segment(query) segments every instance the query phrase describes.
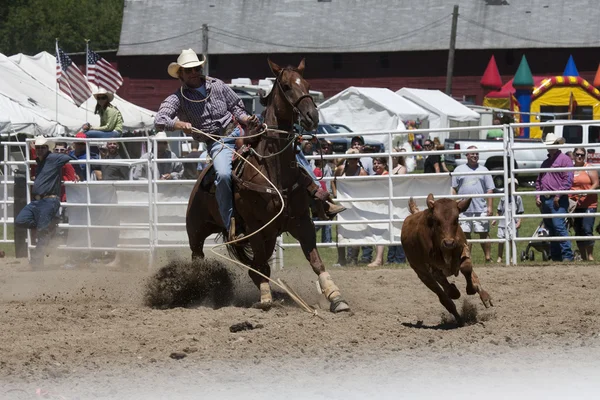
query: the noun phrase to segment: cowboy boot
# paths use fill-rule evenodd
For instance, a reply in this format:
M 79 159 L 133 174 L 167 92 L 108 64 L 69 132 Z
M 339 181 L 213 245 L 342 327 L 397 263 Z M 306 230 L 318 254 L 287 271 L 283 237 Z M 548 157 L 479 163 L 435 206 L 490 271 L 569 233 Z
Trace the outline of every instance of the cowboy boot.
M 326 219 L 332 220 L 337 214 L 347 209 L 340 205 L 334 204 L 330 193 L 326 191 L 319 187 L 316 191 L 312 192 L 311 195 L 315 200 L 317 204 L 317 209 L 322 206 L 326 216 Z

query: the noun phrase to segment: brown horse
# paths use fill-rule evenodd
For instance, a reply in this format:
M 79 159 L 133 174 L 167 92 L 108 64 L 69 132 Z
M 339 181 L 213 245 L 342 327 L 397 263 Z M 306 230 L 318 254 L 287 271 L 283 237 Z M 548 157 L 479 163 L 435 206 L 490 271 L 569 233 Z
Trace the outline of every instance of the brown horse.
M 309 210 L 310 198 L 302 183 L 306 178 L 295 159 L 298 136 L 293 130 L 293 125 L 298 122 L 306 130 L 316 129 L 318 122 L 318 114 L 315 103 L 309 93 L 309 85 L 303 78 L 304 60 L 296 67 L 281 67 L 269 60 L 269 65 L 276 78 L 270 93 L 264 100 L 267 107 L 264 112 L 265 122 L 269 128 L 262 135 L 244 139 L 251 149 L 247 159 L 255 168 L 243 163 L 233 167 L 234 199 L 236 220 L 241 220 L 249 237 L 245 241 L 228 246 L 231 255 L 265 275 L 270 276 L 269 259 L 273 253 L 278 235 L 287 231 L 300 242 L 302 250 L 318 278 L 323 293 L 330 302 L 330 311 L 335 312 L 350 310 L 348 304 L 342 299 L 339 289 L 326 271 L 316 246 L 316 234 Z M 210 194 L 210 187 L 202 182 L 203 174 L 198 180 L 189 200 L 186 222 L 187 231 L 193 258 L 204 258 L 203 247 L 205 239 L 212 233 L 227 233 L 222 224 L 214 195 Z M 260 290 L 263 305 L 271 305 L 272 299 L 269 280 L 250 270 L 250 277 Z M 283 196 L 283 202 L 272 186 L 256 170 L 257 169 L 269 179 Z M 283 212 L 273 222 L 269 223 L 283 208 Z

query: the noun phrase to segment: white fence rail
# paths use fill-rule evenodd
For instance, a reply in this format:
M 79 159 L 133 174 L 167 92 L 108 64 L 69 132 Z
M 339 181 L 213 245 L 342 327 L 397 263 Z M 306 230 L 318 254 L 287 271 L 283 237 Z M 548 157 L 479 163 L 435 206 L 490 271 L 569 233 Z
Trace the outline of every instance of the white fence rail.
M 151 138 L 119 138 L 118 142 L 143 142 L 146 148 L 153 149 L 154 157 L 147 159 L 106 160 L 90 158 L 90 149 L 101 141 L 94 139 L 56 138 L 64 142 L 85 141 L 87 150 L 86 160 L 71 161 L 74 166 L 86 165 L 86 182 L 65 182 L 68 202 L 60 204 L 68 210 L 69 222 L 58 226 L 68 231 L 70 239 L 61 248 L 65 250 L 149 251 L 151 263 L 157 249 L 188 249 L 185 216 L 189 194 L 195 184 L 195 180 L 162 180 L 152 178 L 158 175 L 158 165 L 171 159 L 157 159 L 155 140 Z M 350 241 L 339 238 L 332 243 L 319 243 L 320 247 L 375 245 L 399 245 L 401 224 L 407 215 L 406 206 L 411 196 L 423 205 L 429 191 L 444 197 L 459 199 L 467 197 L 503 198 L 513 209 L 501 217 L 488 215 L 487 220 L 504 220 L 506 225 L 514 227 L 514 202 L 508 202 L 508 179 L 524 173 L 534 175 L 548 170 L 504 168 L 485 172 L 485 174 L 504 177 L 505 192 L 475 196 L 451 195 L 448 177 L 462 175 L 482 175 L 476 172 L 349 177 L 336 177 L 337 185 L 349 192 L 366 183 L 366 188 L 360 196 L 339 199 L 341 203 L 351 208 L 361 208 L 359 204 L 370 204 L 382 210 L 374 219 L 370 213 L 353 213 L 354 219 L 341 217 L 336 221 L 316 221 L 316 226 L 337 225 L 345 228 L 357 226 L 365 232 L 379 231 L 361 239 L 354 236 Z M 14 222 L 14 175 L 19 172 L 25 174 L 27 185 L 27 201 L 30 200 L 31 179 L 29 166 L 33 164 L 25 143 L 2 142 L 3 156 L 0 186 L 0 223 L 2 227 L 1 243 L 12 243 L 14 239 L 9 238 L 9 228 Z M 145 180 L 111 181 L 94 180 L 93 169 L 101 165 L 122 165 L 130 168 L 143 162 L 151 177 Z M 522 241 L 544 241 L 565 240 L 561 238 L 512 237 L 510 232 L 505 239 L 471 239 L 471 243 L 505 243 L 505 262 L 518 261 L 516 243 Z M 505 167 L 510 159 L 519 160 L 514 155 L 522 148 L 515 148 L 513 132 L 515 128 L 541 124 L 515 124 L 503 126 L 505 133 L 501 151 Z M 376 154 L 344 155 L 344 159 L 369 156 L 388 157 L 388 165 L 393 165 L 392 158 L 399 155 L 407 157 L 434 154 L 460 154 L 473 151 L 468 149 L 395 153 L 388 151 Z M 498 126 L 413 130 L 426 136 L 430 132 L 489 130 Z M 521 214 L 518 218 L 587 217 L 596 214 Z M 600 192 L 600 191 L 566 191 L 548 192 L 526 191 L 517 192 L 522 196 Z M 378 135 L 383 132 L 356 132 L 348 134 L 328 134 L 325 138 Z M 388 143 L 401 142 L 407 131 L 389 131 Z M 527 148 L 565 148 L 570 150 L 578 144 L 547 146 L 540 142 L 539 146 L 533 145 Z M 339 155 L 308 156 L 308 160 L 317 159 L 339 159 Z M 195 163 L 207 161 L 203 158 L 184 158 L 177 161 Z M 600 169 L 600 165 L 591 167 L 562 169 L 571 171 Z M 280 240 L 280 248 L 299 247 L 298 243 L 284 243 Z M 571 237 L 567 240 L 596 240 L 600 237 Z M 188 141 L 188 138 L 174 137 L 160 141 Z M 25 154 L 25 160 L 14 159 L 19 149 Z M 477 152 L 500 152 L 496 149 L 482 149 Z M 213 237 L 206 242 L 208 247 L 216 244 Z M 591 148 L 600 147 L 600 143 L 585 145 Z M 279 252 L 278 260 L 283 262 L 283 253 Z M 463 218 L 463 220 L 475 220 L 481 218 Z M 512 192 L 516 192 L 513 179 Z M 326 181 L 334 178 L 322 178 Z

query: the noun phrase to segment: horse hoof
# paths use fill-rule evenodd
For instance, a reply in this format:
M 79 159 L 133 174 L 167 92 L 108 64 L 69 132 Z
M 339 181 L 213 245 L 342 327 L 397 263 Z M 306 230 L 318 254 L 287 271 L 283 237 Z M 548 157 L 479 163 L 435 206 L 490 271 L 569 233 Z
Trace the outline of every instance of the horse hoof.
M 486 291 L 482 290 L 480 293 L 480 298 L 485 308 L 493 307 L 492 299 L 491 297 Z
M 269 311 L 272 307 L 273 309 L 273 303 L 271 302 L 256 302 L 258 303 L 254 303 L 252 307 L 258 309 L 265 311 Z
M 350 307 L 349 306 L 341 297 L 342 296 L 338 296 L 332 300 L 330 304 L 330 312 L 335 313 L 343 312 L 346 311 L 350 311 Z

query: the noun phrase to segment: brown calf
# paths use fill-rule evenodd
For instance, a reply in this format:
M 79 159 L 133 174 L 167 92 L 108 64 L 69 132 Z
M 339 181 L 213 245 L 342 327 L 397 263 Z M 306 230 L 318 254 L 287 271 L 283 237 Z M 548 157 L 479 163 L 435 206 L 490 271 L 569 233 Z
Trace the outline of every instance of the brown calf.
M 464 233 L 458 223 L 459 213 L 464 211 L 469 207 L 471 199 L 465 199 L 458 202 L 445 198 L 435 201 L 433 195 L 429 194 L 427 198 L 427 210 L 419 211 L 411 197 L 409 204 L 409 209 L 412 215 L 408 216 L 404 221 L 401 232 L 401 241 L 408 261 L 423 283 L 431 290 L 437 294 L 441 303 L 455 318 L 458 324 L 464 326 L 464 321 L 458 313 L 455 305 L 452 300 L 460 298 L 460 293 L 455 284 L 448 282 L 447 277 L 452 275 L 457 276 L 459 271 L 464 275 L 467 283 L 466 290 L 467 294 L 471 295 L 478 293 L 485 307 L 493 306 L 490 295 L 482 289 L 478 278 L 473 269 L 470 254 Z

